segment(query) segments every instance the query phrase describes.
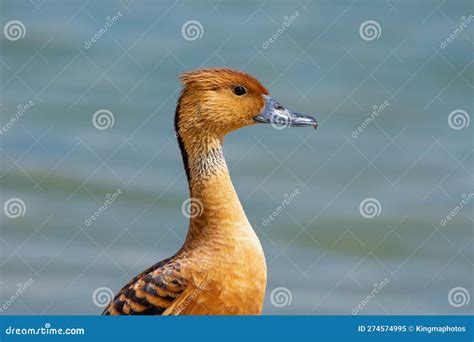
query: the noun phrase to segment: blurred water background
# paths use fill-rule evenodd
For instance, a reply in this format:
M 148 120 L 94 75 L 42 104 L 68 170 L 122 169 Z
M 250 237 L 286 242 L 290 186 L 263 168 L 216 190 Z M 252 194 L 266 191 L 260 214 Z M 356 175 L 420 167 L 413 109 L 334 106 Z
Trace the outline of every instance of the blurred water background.
M 1 204 L 18 197 L 25 203 L 23 215 L 14 219 L 1 212 L 0 304 L 8 303 L 5 314 L 98 314 L 102 309 L 93 303 L 93 292 L 102 286 L 116 291 L 141 270 L 177 251 L 186 235 L 187 219 L 181 214 L 181 204 L 187 197 L 187 185 L 173 131 L 174 109 L 180 87 L 177 77 L 182 71 L 207 66 L 223 66 L 241 69 L 257 77 L 279 101 L 292 109 L 316 115 L 320 129 L 273 129 L 268 125 L 253 126 L 234 133 L 226 138 L 225 152 L 231 175 L 249 219 L 260 238 L 266 254 L 269 272 L 264 314 L 352 314 L 358 305 L 357 314 L 466 314 L 472 311 L 472 302 L 453 305 L 451 290 L 461 286 L 464 297 L 473 293 L 473 207 L 471 202 L 473 166 L 472 127 L 465 124 L 473 112 L 472 11 L 471 1 L 143 1 L 1 1 L 1 27 L 14 19 L 23 22 L 25 37 L 12 41 L 1 35 Z M 102 130 L 92 125 L 93 114 L 103 108 L 113 113 L 113 126 Z M 104 202 L 120 189 L 121 194 L 91 225 L 85 223 Z M 376 215 L 370 219 L 361 215 L 360 204 L 369 197 L 374 199 Z M 377 22 L 375 37 L 359 31 L 361 24 L 370 20 Z M 442 220 L 467 197 L 467 203 L 445 225 Z M 447 119 L 453 111 L 465 120 L 460 129 Z M 31 278 L 32 284 L 16 299 L 11 296 Z M 29 105 L 28 109 L 11 125 L 19 106 Z M 285 207 L 272 221 L 264 222 L 280 205 Z M 112 23 L 93 43 L 91 39 L 108 23 Z M 182 27 L 193 24 L 197 33 Z M 375 286 L 381 290 L 369 299 Z M 465 22 L 462 33 L 453 33 Z M 374 105 L 383 110 L 374 116 Z M 370 117 L 369 123 L 357 130 Z

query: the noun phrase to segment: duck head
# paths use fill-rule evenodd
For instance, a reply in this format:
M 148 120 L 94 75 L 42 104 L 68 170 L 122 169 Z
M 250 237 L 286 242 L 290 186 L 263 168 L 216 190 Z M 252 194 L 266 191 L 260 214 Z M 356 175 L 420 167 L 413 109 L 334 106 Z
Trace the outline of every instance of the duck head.
M 242 72 L 230 69 L 216 68 L 200 69 L 182 74 L 181 79 L 184 85 L 178 106 L 179 123 L 176 127 L 177 135 L 185 135 L 187 131 L 198 130 L 202 134 L 209 134 L 222 138 L 225 134 L 240 128 L 258 123 L 265 123 L 280 126 L 302 127 L 307 126 L 317 128 L 316 118 L 291 111 L 283 106 L 277 101 L 271 97 L 267 89 L 255 78 Z
M 243 127 L 260 123 L 268 123 L 278 126 L 292 126 L 296 127 L 309 126 L 316 128 L 317 124 L 315 118 L 288 110 L 270 96 L 268 90 L 256 79 L 245 73 L 229 69 L 212 68 L 210 69 L 201 69 L 185 73 L 181 75 L 183 87 L 176 109 L 175 120 L 175 129 L 183 159 L 188 180 L 195 179 L 202 179 L 218 169 L 225 168 L 225 163 L 222 153 L 222 143 L 225 135 L 230 132 Z

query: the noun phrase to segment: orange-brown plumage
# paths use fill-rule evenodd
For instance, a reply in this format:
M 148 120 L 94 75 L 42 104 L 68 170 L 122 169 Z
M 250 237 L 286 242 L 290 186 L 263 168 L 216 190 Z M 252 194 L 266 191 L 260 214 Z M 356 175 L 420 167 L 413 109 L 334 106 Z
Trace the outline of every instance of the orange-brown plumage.
M 268 91 L 254 78 L 244 73 L 228 69 L 202 69 L 182 74 L 181 78 L 183 85 L 175 116 L 175 127 L 188 179 L 192 209 L 196 209 L 190 220 L 187 237 L 181 249 L 173 256 L 154 265 L 133 279 L 115 296 L 114 301 L 105 309 L 104 314 L 163 314 L 216 315 L 261 314 L 267 278 L 265 259 L 261 245 L 245 214 L 231 181 L 222 150 L 224 136 L 229 132 L 256 122 L 256 116 L 260 115 L 259 121 L 266 120 L 262 115 L 266 113 L 270 104 L 276 107 L 270 109 L 281 111 L 283 107 L 268 97 Z

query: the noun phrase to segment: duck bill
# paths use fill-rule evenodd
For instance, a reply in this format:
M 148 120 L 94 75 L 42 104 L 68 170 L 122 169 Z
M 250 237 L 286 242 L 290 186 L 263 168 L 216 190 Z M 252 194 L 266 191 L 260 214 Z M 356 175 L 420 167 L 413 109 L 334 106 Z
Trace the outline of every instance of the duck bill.
M 265 106 L 262 112 L 258 115 L 253 118 L 256 122 L 273 124 L 271 126 L 280 127 L 313 127 L 316 129 L 318 125 L 316 120 L 314 117 L 307 115 L 290 111 L 278 102 L 268 95 L 264 95 L 265 102 Z

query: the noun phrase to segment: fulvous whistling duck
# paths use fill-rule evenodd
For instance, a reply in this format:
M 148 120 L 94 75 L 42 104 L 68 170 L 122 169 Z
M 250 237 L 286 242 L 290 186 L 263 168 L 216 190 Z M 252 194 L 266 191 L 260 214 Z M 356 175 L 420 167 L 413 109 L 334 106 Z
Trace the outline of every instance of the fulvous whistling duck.
M 253 315 L 261 313 L 265 294 L 267 272 L 264 254 L 260 243 L 245 214 L 232 183 L 224 157 L 222 147 L 225 134 L 240 128 L 257 123 L 274 123 L 283 122 L 289 126 L 317 126 L 315 118 L 290 111 L 273 99 L 259 81 L 246 73 L 222 68 L 209 68 L 184 73 L 181 77 L 183 87 L 175 112 L 175 128 L 189 185 L 191 205 L 198 210 L 190 219 L 187 237 L 182 247 L 175 255 L 152 266 L 134 278 L 118 292 L 114 299 L 104 311 L 104 315 Z

